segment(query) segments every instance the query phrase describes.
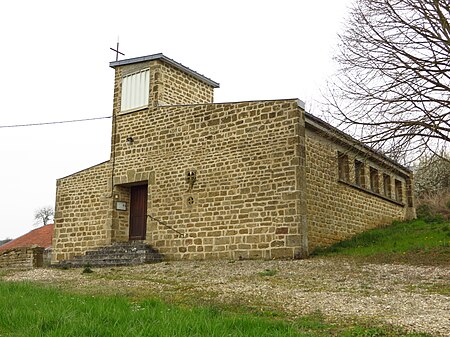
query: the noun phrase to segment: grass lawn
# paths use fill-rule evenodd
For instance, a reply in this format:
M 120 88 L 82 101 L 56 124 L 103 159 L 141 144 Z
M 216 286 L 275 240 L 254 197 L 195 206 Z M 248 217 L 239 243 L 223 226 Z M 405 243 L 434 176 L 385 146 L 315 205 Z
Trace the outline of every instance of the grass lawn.
M 369 262 L 402 262 L 416 264 L 425 264 L 450 265 L 450 222 L 436 222 L 428 223 L 422 220 L 414 220 L 407 222 L 399 222 L 388 226 L 367 231 L 356 236 L 349 240 L 343 241 L 324 249 L 316 249 L 312 255 L 327 256 L 349 256 L 362 257 Z
M 12 283 L 0 282 L 0 336 L 25 336 L 29 337 L 46 336 L 80 337 L 85 336 L 93 337 L 136 336 L 247 336 L 355 336 L 410 336 L 427 336 L 423 334 L 405 334 L 393 327 L 369 327 L 360 325 L 348 326 L 338 326 L 325 323 L 320 314 L 302 317 L 292 321 L 283 320 L 249 314 L 235 313 L 212 307 L 189 307 L 166 304 L 158 300 L 150 299 L 136 302 L 124 297 L 108 297 L 77 295 L 46 287 L 33 285 L 26 283 Z

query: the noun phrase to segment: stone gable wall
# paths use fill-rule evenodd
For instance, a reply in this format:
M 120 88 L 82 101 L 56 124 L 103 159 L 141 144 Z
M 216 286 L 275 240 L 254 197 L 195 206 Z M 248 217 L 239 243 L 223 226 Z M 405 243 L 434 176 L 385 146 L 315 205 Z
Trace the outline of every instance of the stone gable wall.
M 384 189 L 382 173 L 390 174 L 391 178 L 391 195 L 394 196 L 394 179 L 401 180 L 403 193 L 402 200 L 406 204 L 406 182 L 405 177 L 399 175 L 386 168 L 381 167 L 372 161 L 370 157 L 363 157 L 357 155 L 348 148 L 344 148 L 329 140 L 314 131 L 306 129 L 306 174 L 308 221 L 308 238 L 310 251 L 319 246 L 327 246 L 341 240 L 347 239 L 356 234 L 379 225 L 388 224 L 396 219 L 400 220 L 406 217 L 407 207 L 393 201 L 389 201 L 382 197 Z M 380 197 L 351 185 L 355 182 L 354 158 L 364 163 L 366 176 L 366 185 L 369 180 L 369 166 L 376 168 L 380 174 Z M 349 178 L 350 185 L 339 181 L 338 170 L 338 150 L 348 156 Z
M 26 247 L 22 248 L 16 248 L 0 252 L 0 268 L 24 269 L 28 269 L 43 266 L 43 256 L 44 248 L 40 247 Z
M 302 239 L 301 218 L 306 212 L 306 206 L 301 189 L 304 160 L 304 118 L 296 100 L 272 101 L 158 107 L 118 116 L 114 149 L 114 176 L 115 194 L 127 201 L 126 189 L 129 184 L 144 182 L 149 184 L 148 213 L 180 232 L 183 236 L 150 219 L 147 223 L 147 241 L 168 258 L 178 259 L 231 258 L 264 258 L 293 257 L 301 254 L 300 249 Z M 125 234 L 128 226 L 127 212 L 119 211 L 113 221 L 118 221 L 121 231 L 115 239 L 128 240 Z M 197 179 L 191 191 L 186 181 L 187 171 L 196 171 Z M 135 141 L 130 145 L 125 141 L 129 135 Z
M 111 241 L 112 224 L 111 219 L 112 206 L 111 189 L 111 169 L 109 161 L 98 165 L 61 179 L 57 181 L 56 201 L 54 233 L 52 248 L 52 261 L 63 260 L 71 259 L 74 255 L 79 255 L 88 250 L 99 246 L 108 245 Z

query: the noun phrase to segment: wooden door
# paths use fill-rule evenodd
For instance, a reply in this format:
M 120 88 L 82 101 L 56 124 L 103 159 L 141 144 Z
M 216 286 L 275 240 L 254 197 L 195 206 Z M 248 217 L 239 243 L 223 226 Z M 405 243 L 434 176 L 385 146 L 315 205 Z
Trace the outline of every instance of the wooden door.
M 131 187 L 130 210 L 130 215 L 129 240 L 144 240 L 146 237 L 147 208 L 147 201 L 148 185 L 140 185 L 138 186 Z

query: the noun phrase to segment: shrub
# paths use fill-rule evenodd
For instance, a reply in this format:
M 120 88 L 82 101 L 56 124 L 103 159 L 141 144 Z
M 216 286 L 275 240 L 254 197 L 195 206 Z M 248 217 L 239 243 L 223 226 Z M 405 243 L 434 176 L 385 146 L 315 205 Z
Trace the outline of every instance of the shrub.
M 428 222 L 443 221 L 441 220 L 450 219 L 450 153 L 442 152 L 441 154 L 425 155 L 414 165 L 416 203 L 417 216 L 422 219 Z
M 277 274 L 277 270 L 270 269 L 266 269 L 263 271 L 258 273 L 258 275 L 264 277 L 273 276 Z
M 450 187 L 439 191 L 427 193 L 421 195 L 417 197 L 417 203 L 416 207 L 417 217 L 427 222 L 441 222 L 450 219 Z
M 87 266 L 86 264 L 82 272 L 83 274 L 88 273 L 93 273 L 93 271 L 90 266 L 88 263 Z

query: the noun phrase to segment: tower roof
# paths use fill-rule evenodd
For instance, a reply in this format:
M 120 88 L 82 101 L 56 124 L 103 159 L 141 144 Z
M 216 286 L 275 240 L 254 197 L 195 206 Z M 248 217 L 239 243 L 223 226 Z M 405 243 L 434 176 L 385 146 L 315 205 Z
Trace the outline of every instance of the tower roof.
M 114 68 L 125 65 L 155 60 L 161 60 L 194 77 L 215 88 L 219 88 L 220 84 L 203 75 L 198 73 L 195 71 L 177 62 L 172 59 L 167 57 L 161 53 L 157 53 L 159 54 L 155 54 L 144 56 L 138 57 L 117 61 L 110 62 L 110 67 Z

